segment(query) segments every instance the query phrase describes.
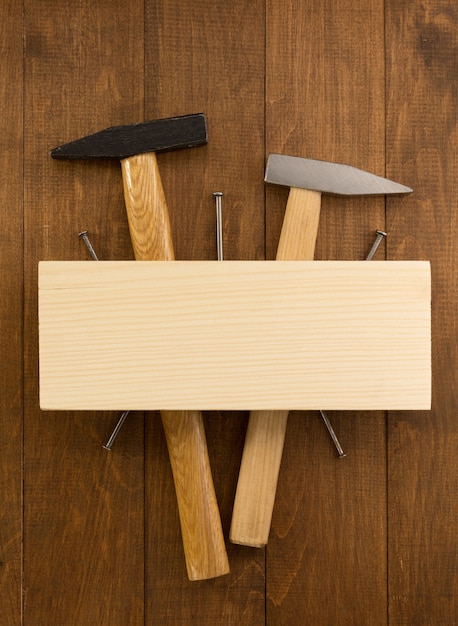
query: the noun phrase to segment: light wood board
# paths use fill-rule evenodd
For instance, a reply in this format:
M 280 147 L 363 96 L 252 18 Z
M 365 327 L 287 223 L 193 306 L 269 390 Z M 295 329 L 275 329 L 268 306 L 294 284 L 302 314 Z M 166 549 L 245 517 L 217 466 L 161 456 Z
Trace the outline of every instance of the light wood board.
M 430 271 L 429 262 L 215 262 L 41 262 L 39 271 L 40 401 L 42 409 L 86 410 L 107 409 L 225 409 L 429 409 L 431 400 Z

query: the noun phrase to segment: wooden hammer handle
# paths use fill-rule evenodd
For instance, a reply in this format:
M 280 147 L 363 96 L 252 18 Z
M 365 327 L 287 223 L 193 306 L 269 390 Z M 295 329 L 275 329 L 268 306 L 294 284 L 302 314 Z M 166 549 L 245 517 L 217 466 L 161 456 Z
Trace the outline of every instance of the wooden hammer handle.
M 165 261 L 174 260 L 174 252 L 168 211 L 155 153 L 145 153 L 124 159 L 121 162 L 126 208 L 132 244 L 136 260 L 151 261 L 158 260 Z
M 187 572 L 190 580 L 201 580 L 228 574 L 229 567 L 220 517 L 209 461 L 202 415 L 200 411 L 162 411 L 161 416 L 167 443 L 174 480 L 181 525 Z M 168 212 L 155 153 L 146 153 L 127 158 L 121 161 L 126 206 L 132 243 L 136 260 L 174 260 L 174 253 Z
M 230 542 L 255 547 L 261 547 L 267 544 L 269 535 L 276 491 L 284 443 L 288 411 L 251 411 L 239 474 L 230 532 Z M 291 188 L 288 200 L 277 252 L 277 260 L 313 260 L 320 215 L 321 193 L 297 188 Z

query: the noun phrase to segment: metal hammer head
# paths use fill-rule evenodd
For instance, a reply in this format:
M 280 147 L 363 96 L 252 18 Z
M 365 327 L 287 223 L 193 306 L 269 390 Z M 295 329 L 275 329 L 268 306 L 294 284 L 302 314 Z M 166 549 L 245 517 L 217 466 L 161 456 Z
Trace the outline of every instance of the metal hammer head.
M 55 148 L 51 152 L 51 156 L 56 159 L 122 159 L 146 152 L 162 152 L 203 145 L 207 143 L 207 129 L 204 113 L 154 120 L 136 124 L 111 127 L 96 133 Z
M 332 195 L 378 195 L 411 193 L 413 189 L 351 166 L 323 161 L 276 154 L 269 154 L 265 177 L 265 182 L 277 184 L 295 188 L 300 188 Z

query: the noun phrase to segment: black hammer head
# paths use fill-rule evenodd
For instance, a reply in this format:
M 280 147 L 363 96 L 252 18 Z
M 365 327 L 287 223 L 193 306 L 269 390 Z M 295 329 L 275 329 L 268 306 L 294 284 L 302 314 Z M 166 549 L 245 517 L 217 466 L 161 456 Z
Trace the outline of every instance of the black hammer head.
M 155 120 L 135 124 L 112 127 L 55 148 L 51 152 L 51 156 L 56 159 L 121 159 L 147 152 L 162 152 L 205 145 L 207 141 L 207 133 L 206 120 L 203 113 Z
M 333 195 L 375 195 L 412 193 L 412 189 L 403 185 L 360 169 L 347 165 L 298 157 L 270 153 L 266 169 L 265 182 L 310 190 Z

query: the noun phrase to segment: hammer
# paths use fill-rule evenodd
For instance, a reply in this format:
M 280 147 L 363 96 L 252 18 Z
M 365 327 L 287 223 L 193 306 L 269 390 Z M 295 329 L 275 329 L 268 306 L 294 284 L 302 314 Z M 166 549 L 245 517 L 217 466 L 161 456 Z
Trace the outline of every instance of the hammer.
M 347 165 L 277 154 L 270 154 L 267 162 L 265 182 L 288 186 L 290 190 L 276 256 L 276 260 L 313 260 L 321 206 L 321 194 L 348 196 L 398 194 L 411 193 L 412 189 L 389 180 Z M 255 547 L 261 547 L 267 544 L 270 528 L 286 429 L 288 410 L 280 411 L 252 411 L 250 415 L 235 498 L 230 533 L 230 542 Z
M 109 128 L 56 148 L 50 152 L 54 159 L 119 159 L 121 164 L 125 200 L 131 239 L 136 260 L 146 261 L 175 259 L 169 217 L 156 157 L 156 153 L 203 145 L 207 143 L 206 119 L 202 113 Z M 190 580 L 201 580 L 219 576 L 230 572 L 220 517 L 210 467 L 202 415 L 200 411 L 162 411 L 161 416 L 167 443 L 177 497 L 187 571 Z

